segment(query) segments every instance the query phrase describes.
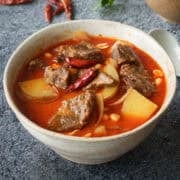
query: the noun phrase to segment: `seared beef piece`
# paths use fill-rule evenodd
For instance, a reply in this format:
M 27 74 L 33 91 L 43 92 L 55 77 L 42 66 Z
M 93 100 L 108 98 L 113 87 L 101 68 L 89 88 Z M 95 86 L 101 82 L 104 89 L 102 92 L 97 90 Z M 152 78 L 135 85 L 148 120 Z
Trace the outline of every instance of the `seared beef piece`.
M 126 86 L 126 88 L 132 87 L 134 88 L 143 94 L 144 96 L 149 97 L 150 97 L 155 90 L 155 86 L 150 76 L 146 70 L 145 70 L 143 65 L 139 58 L 131 48 L 127 45 L 120 43 L 122 42 L 118 42 L 114 44 L 112 50 L 112 58 L 116 60 L 120 67 L 120 73 L 119 71 L 120 76 L 124 82 Z
M 58 69 L 53 69 L 53 68 L 49 66 L 45 68 L 44 76 L 47 83 L 52 84 L 50 85 L 55 85 L 57 88 L 66 89 L 69 84 L 70 78 L 70 72 L 68 68 L 64 66 L 62 67 L 56 68 Z
M 103 56 L 100 50 L 101 49 L 96 48 L 94 45 L 87 42 L 81 42 L 81 43 L 74 45 L 61 45 L 58 49 L 58 54 L 59 60 L 64 60 L 65 57 L 73 58 L 77 58 L 91 60 L 101 61 L 103 60 Z
M 154 83 L 153 83 L 151 78 L 146 70 L 145 71 L 143 67 L 136 66 L 138 65 L 128 64 L 122 64 L 121 68 L 120 69 L 120 75 L 122 78 L 122 79 L 126 85 L 127 88 L 132 87 L 137 90 L 144 95 L 144 96 L 149 97 L 151 96 L 155 89 L 155 87 Z
M 117 42 L 113 45 L 112 50 L 112 58 L 116 60 L 119 65 L 121 65 L 123 63 L 130 63 L 139 64 L 139 65 L 141 64 L 140 61 L 138 57 L 130 47 L 126 45 L 119 43 L 121 42 Z
M 85 91 L 85 92 L 71 99 L 63 101 L 61 106 L 56 114 L 50 119 L 49 124 L 49 128 L 53 130 L 61 132 L 66 131 L 72 130 L 79 129 L 83 127 L 87 124 L 92 120 L 92 115 L 94 107 L 95 109 L 96 103 L 96 96 L 94 92 L 90 91 Z
M 116 82 L 112 77 L 103 72 L 99 72 L 99 73 L 95 79 L 84 88 L 85 89 L 92 89 L 94 90 L 100 88 L 104 86 L 111 86 L 115 84 Z

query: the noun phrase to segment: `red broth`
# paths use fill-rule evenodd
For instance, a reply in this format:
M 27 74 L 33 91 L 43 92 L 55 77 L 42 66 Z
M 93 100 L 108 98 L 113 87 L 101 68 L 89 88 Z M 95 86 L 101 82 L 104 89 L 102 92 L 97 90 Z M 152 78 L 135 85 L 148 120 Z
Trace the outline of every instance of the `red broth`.
M 90 132 L 91 137 L 102 136 L 109 136 L 119 134 L 133 129 L 139 126 L 149 119 L 144 120 L 137 118 L 130 117 L 128 118 L 121 115 L 121 105 L 109 106 L 109 102 L 115 101 L 125 93 L 120 87 L 115 96 L 111 99 L 105 102 L 105 115 L 101 120 L 99 125 L 102 125 L 106 127 L 106 134 L 102 135 L 97 135 L 93 133 L 96 127 L 96 120 L 94 120 L 80 130 L 72 132 L 66 132 L 63 134 L 70 134 L 76 136 L 83 136 Z M 71 93 L 65 93 L 60 91 L 59 98 L 51 102 L 45 103 L 32 100 L 25 100 L 15 93 L 16 102 L 20 110 L 30 119 L 42 127 L 48 129 L 48 122 L 51 117 L 56 113 L 58 108 L 59 108 L 62 101 L 73 97 L 82 92 L 81 90 Z M 159 65 L 155 61 L 155 60 L 146 53 L 135 46 L 131 44 L 135 52 L 140 58 L 145 68 L 149 71 L 150 75 L 154 78 L 152 73 L 154 69 L 159 69 L 162 71 Z M 57 46 L 51 47 L 37 57 L 44 60 L 48 66 L 54 63 L 53 59 L 57 54 L 56 49 L 59 45 L 66 44 L 73 44 L 78 43 L 72 39 L 59 43 Z M 164 77 L 162 77 L 162 81 L 160 85 L 156 87 L 156 92 L 149 99 L 158 105 L 157 112 L 162 105 L 165 97 L 166 91 L 166 82 Z M 20 72 L 17 78 L 17 82 L 43 77 L 44 70 L 40 69 L 32 72 L 27 70 L 27 66 L 25 65 Z M 105 57 L 110 57 L 110 47 L 115 43 L 116 39 L 99 36 L 93 36 L 90 38 L 90 42 L 95 45 L 101 43 L 108 43 L 109 48 L 101 51 Z M 116 122 L 106 118 L 109 114 L 114 113 L 120 114 L 120 120 Z M 52 54 L 52 57 L 46 57 L 45 54 L 47 52 Z M 15 89 L 17 89 L 17 85 L 15 85 Z

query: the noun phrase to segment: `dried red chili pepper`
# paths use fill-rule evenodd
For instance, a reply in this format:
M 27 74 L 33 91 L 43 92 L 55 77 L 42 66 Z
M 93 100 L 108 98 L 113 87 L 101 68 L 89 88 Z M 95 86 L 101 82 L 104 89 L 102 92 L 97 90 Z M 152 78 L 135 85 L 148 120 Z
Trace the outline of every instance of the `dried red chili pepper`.
M 85 73 L 84 73 L 73 83 L 66 89 L 66 92 L 70 92 L 74 90 L 79 89 L 85 86 L 95 78 L 97 74 L 97 70 L 95 68 L 91 68 L 87 70 L 86 69 Z
M 98 63 L 96 60 L 88 60 L 73 58 L 65 58 L 65 60 L 70 66 L 78 68 L 87 68 L 92 66 Z
M 62 4 L 63 4 L 67 19 L 71 20 L 72 16 L 72 4 L 71 0 L 61 0 Z
M 25 3 L 32 2 L 32 0 L 0 0 L 0 4 L 3 5 L 13 5 Z
M 58 2 L 56 6 L 57 6 L 54 12 L 53 11 L 53 15 L 57 15 L 64 11 L 64 7 L 62 3 L 63 2 Z
M 44 12 L 46 21 L 49 23 L 51 22 L 53 14 L 53 7 L 49 4 L 47 3 L 45 7 L 45 8 Z
M 48 0 L 49 3 L 53 5 L 58 5 L 56 4 L 60 1 L 58 0 Z

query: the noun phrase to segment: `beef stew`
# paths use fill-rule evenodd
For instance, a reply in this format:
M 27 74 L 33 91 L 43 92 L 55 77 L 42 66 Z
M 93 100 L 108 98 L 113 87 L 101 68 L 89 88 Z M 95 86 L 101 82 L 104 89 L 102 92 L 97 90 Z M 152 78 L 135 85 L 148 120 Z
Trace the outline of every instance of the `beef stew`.
M 25 115 L 33 121 L 43 127 L 57 132 L 75 136 L 88 137 L 110 136 L 128 131 L 133 129 L 147 121 L 156 113 L 163 103 L 166 91 L 166 82 L 163 71 L 155 61 L 147 54 L 129 42 L 119 40 L 114 38 L 104 37 L 102 35 L 96 36 L 86 34 L 86 38 L 81 37 L 79 33 L 75 32 L 79 36 L 62 42 L 55 46 L 51 47 L 24 65 L 19 74 L 15 86 L 15 92 L 16 102 L 18 106 Z M 36 65 L 31 66 L 32 62 L 36 62 Z

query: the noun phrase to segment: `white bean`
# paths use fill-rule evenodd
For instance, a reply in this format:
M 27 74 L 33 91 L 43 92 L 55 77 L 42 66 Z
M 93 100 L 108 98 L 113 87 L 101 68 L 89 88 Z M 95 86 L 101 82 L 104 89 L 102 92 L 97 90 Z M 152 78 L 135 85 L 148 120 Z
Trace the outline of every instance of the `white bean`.
M 115 113 L 113 113 L 110 115 L 110 119 L 115 122 L 119 121 L 120 119 L 120 115 Z
M 163 77 L 163 72 L 160 70 L 159 69 L 155 69 L 154 71 L 153 69 L 153 73 L 155 77 Z
M 162 78 L 156 78 L 155 81 L 156 86 L 159 86 L 162 82 Z
M 99 135 L 106 135 L 106 127 L 102 125 L 98 126 L 94 131 L 94 134 Z

